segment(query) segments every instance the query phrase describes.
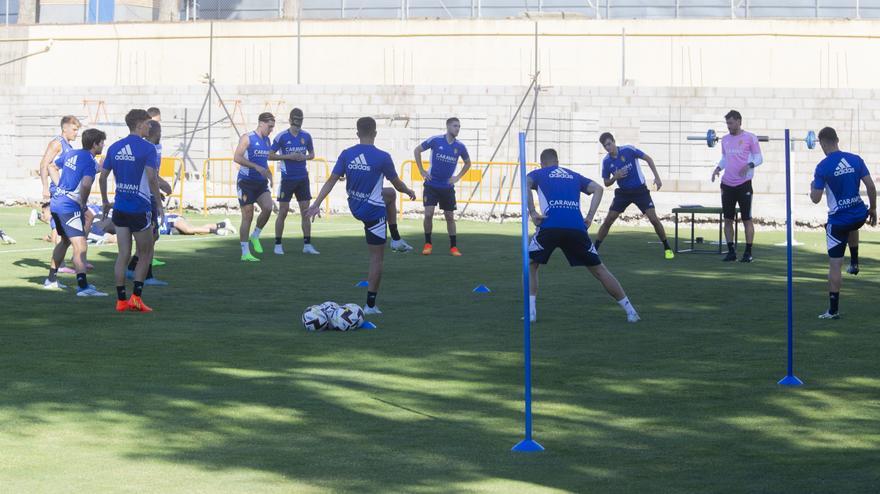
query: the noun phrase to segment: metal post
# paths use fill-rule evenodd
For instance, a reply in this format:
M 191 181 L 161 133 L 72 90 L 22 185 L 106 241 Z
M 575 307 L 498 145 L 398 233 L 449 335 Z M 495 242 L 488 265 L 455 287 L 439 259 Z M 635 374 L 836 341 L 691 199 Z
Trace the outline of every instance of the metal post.
M 856 0 L 855 5 L 856 15 L 856 19 L 861 19 L 860 10 L 860 0 Z
M 297 2 L 297 41 L 297 84 L 300 85 L 301 83 L 301 31 L 302 6 L 302 1 Z
M 540 89 L 539 83 L 534 85 L 534 100 L 533 109 L 535 121 L 534 144 L 534 162 L 538 162 L 538 146 L 539 148 L 538 140 L 539 136 L 538 129 L 538 97 Z M 535 37 L 534 42 L 535 46 L 534 63 L 534 73 L 539 74 L 539 40 L 538 23 L 535 21 Z
M 8 27 L 9 23 L 9 10 L 10 6 L 9 4 L 9 0 L 5 0 L 5 23 Z
M 785 143 L 785 172 L 786 194 L 786 209 L 787 265 L 787 336 L 788 340 L 787 351 L 788 355 L 786 376 L 777 383 L 786 386 L 799 386 L 804 383 L 794 375 L 793 368 L 794 353 L 793 348 L 793 275 L 792 244 L 792 232 L 793 228 L 792 221 L 791 166 L 791 150 L 790 129 L 785 129 L 784 137 Z
M 212 136 L 212 128 L 213 124 L 212 117 L 212 88 L 214 83 L 213 76 L 213 21 L 211 21 L 209 29 L 209 59 L 208 86 L 207 109 L 208 113 L 207 118 L 207 158 L 211 160 Z
M 611 0 L 606 0 L 605 17 L 607 19 L 611 18 L 610 17 L 610 4 Z
M 815 10 L 814 15 L 815 13 L 815 18 L 819 18 L 819 0 L 815 0 Z
M 675 18 L 678 19 L 680 15 L 680 0 L 676 0 L 675 3 Z
M 622 87 L 626 85 L 626 39 L 625 28 L 622 28 L 621 39 L 621 85 Z

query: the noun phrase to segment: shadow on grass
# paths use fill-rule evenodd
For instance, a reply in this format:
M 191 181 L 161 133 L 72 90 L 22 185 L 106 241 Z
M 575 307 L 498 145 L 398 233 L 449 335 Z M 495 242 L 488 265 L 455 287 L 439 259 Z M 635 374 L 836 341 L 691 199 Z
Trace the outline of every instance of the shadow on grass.
M 328 300 L 362 303 L 366 293 L 352 285 L 366 275 L 366 252 L 359 234 L 316 240 L 321 257 L 264 254 L 262 263 L 240 264 L 236 240 L 170 245 L 160 255 L 170 263 L 156 272 L 172 286 L 146 289 L 145 300 L 157 310 L 152 314 L 115 314 L 111 298 L 86 300 L 36 290 L 0 288 L 0 308 L 11 323 L 0 330 L 0 369 L 6 377 L 0 387 L 0 411 L 39 428 L 44 417 L 62 410 L 70 420 L 101 423 L 107 410 L 125 414 L 137 439 L 117 452 L 134 460 L 159 460 L 209 469 L 253 469 L 336 490 L 367 492 L 435 492 L 473 489 L 482 482 L 519 482 L 519 490 L 538 486 L 573 491 L 690 491 L 694 492 L 867 490 L 876 485 L 880 419 L 877 407 L 876 325 L 870 324 L 867 289 L 878 288 L 872 279 L 845 280 L 844 308 L 853 318 L 821 324 L 812 318 L 824 307 L 825 258 L 819 253 L 797 252 L 797 307 L 813 307 L 797 312 L 799 364 L 807 389 L 783 390 L 774 384 L 785 372 L 785 251 L 758 247 L 754 265 L 722 264 L 716 256 L 681 256 L 665 262 L 652 234 L 618 232 L 603 245 L 602 255 L 642 314 L 644 322 L 628 326 L 622 312 L 583 268 L 568 269 L 560 252 L 542 272 L 538 323 L 534 326 L 535 432 L 549 451 L 529 457 L 508 452 L 521 435 L 521 302 L 518 237 L 486 234 L 461 235 L 464 258 L 387 254 L 376 332 L 305 334 L 298 317 L 305 306 Z M 97 268 L 89 281 L 112 292 L 112 250 L 92 256 Z M 35 279 L 39 264 L 25 264 L 33 270 L 13 275 Z M 493 293 L 473 294 L 470 289 L 484 282 Z

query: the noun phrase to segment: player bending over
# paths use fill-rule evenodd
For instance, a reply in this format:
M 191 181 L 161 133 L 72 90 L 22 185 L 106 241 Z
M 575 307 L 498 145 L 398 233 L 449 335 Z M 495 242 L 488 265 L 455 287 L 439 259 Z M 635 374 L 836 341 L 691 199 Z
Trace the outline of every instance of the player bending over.
M 364 308 L 365 314 L 381 314 L 376 302 L 382 275 L 386 235 L 386 223 L 389 225 L 392 237 L 392 249 L 403 250 L 411 249 L 400 237 L 397 226 L 396 217 L 395 190 L 407 194 L 411 199 L 415 200 L 415 193 L 404 184 L 397 175 L 391 155 L 377 148 L 374 144 L 377 133 L 375 120 L 370 117 L 362 117 L 357 122 L 357 134 L 361 143 L 342 151 L 329 178 L 306 213 L 309 219 L 315 218 L 320 212 L 320 205 L 342 176 L 346 176 L 346 188 L 348 195 L 348 205 L 353 216 L 364 223 L 364 229 L 370 257 L 367 303 Z M 387 178 L 395 188 L 383 188 L 383 178 Z
M 827 245 L 829 260 L 829 310 L 819 316 L 820 319 L 838 319 L 842 264 L 845 250 L 850 236 L 861 228 L 868 219 L 871 226 L 877 225 L 876 196 L 876 188 L 865 164 L 860 156 L 840 150 L 838 146 L 839 139 L 834 128 L 826 127 L 819 132 L 818 136 L 821 147 L 826 156 L 816 167 L 810 195 L 812 201 L 817 204 L 821 201 L 823 194 L 827 194 L 828 214 L 827 229 Z M 870 205 L 866 207 L 860 195 L 860 186 L 863 182 L 867 190 Z
M 603 188 L 597 183 L 559 165 L 557 152 L 553 149 L 546 149 L 540 154 L 541 168 L 530 172 L 527 176 L 529 214 L 537 229 L 529 245 L 530 265 L 530 278 L 529 282 L 530 298 L 530 320 L 536 321 L 536 300 L 538 289 L 538 267 L 546 263 L 555 249 L 561 248 L 571 266 L 585 266 L 626 312 L 628 322 L 638 322 L 640 318 L 617 279 L 602 263 L 587 233 L 588 226 L 592 223 L 603 194 Z M 587 216 L 582 218 L 580 210 L 580 197 L 581 193 L 593 196 Z M 531 190 L 537 191 L 540 201 L 541 213 L 536 210 Z

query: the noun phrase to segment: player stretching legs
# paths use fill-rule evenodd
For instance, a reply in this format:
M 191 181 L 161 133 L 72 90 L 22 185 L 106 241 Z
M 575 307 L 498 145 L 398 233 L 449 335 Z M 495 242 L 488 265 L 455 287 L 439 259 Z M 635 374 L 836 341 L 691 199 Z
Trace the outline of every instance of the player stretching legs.
M 396 217 L 395 190 L 383 188 L 383 179 L 387 178 L 396 190 L 406 194 L 414 200 L 416 195 L 398 178 L 391 155 L 377 148 L 374 144 L 377 133 L 375 120 L 370 117 L 362 117 L 357 122 L 357 134 L 361 143 L 343 151 L 340 155 L 329 178 L 306 212 L 309 219 L 315 218 L 319 213 L 321 204 L 341 177 L 345 175 L 349 209 L 354 217 L 363 222 L 370 260 L 369 268 L 367 302 L 364 310 L 366 314 L 381 314 L 376 302 L 382 276 L 386 235 L 386 221 Z M 392 227 L 392 236 L 396 233 L 396 220 Z
M 841 272 L 845 248 L 853 233 L 857 233 L 867 219 L 872 227 L 877 224 L 876 195 L 876 187 L 861 156 L 839 150 L 839 140 L 834 128 L 826 127 L 819 132 L 818 136 L 821 147 L 826 156 L 816 167 L 810 195 L 811 199 L 814 203 L 819 203 L 826 191 L 828 200 L 827 242 L 829 261 L 829 310 L 819 316 L 820 319 L 839 319 L 839 302 L 841 283 Z M 869 207 L 866 207 L 860 195 L 860 186 L 863 182 L 868 193 Z
M 239 232 L 241 245 L 241 261 L 255 262 L 260 260 L 250 253 L 248 241 L 252 244 L 255 252 L 259 254 L 263 252 L 259 237 L 264 226 L 268 223 L 273 208 L 270 187 L 274 181 L 268 167 L 268 161 L 271 150 L 271 142 L 268 137 L 274 128 L 275 118 L 270 112 L 259 114 L 257 129 L 242 136 L 234 154 L 234 161 L 240 165 L 237 184 L 239 204 L 241 208 L 242 218 Z M 250 229 L 254 213 L 254 203 L 259 204 L 261 210 L 257 220 L 257 224 L 251 234 Z
M 530 320 L 536 321 L 536 300 L 538 288 L 538 269 L 541 264 L 546 264 L 555 248 L 561 248 L 571 266 L 585 266 L 626 312 L 628 322 L 638 322 L 640 318 L 617 279 L 602 263 L 595 248 L 590 241 L 587 229 L 592 222 L 603 195 L 603 188 L 598 184 L 570 170 L 559 167 L 557 152 L 553 149 L 545 149 L 540 156 L 541 168 L 529 173 L 527 178 L 529 214 L 537 229 L 529 245 L 530 263 Z M 593 196 L 586 219 L 580 216 L 580 197 L 581 193 Z M 536 190 L 540 199 L 541 213 L 536 210 L 531 190 Z

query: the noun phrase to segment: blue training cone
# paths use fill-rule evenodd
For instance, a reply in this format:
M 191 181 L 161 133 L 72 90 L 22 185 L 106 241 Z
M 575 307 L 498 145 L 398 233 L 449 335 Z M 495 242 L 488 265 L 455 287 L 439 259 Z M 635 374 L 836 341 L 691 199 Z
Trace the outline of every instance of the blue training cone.
M 474 288 L 473 291 L 475 293 L 490 293 L 491 291 L 488 287 L 483 284 L 481 284 Z
M 368 287 L 368 281 L 358 281 L 360 282 L 356 283 L 355 287 Z
M 359 327 L 358 329 L 362 329 L 366 330 L 377 329 L 376 325 L 370 322 L 365 320 Z

